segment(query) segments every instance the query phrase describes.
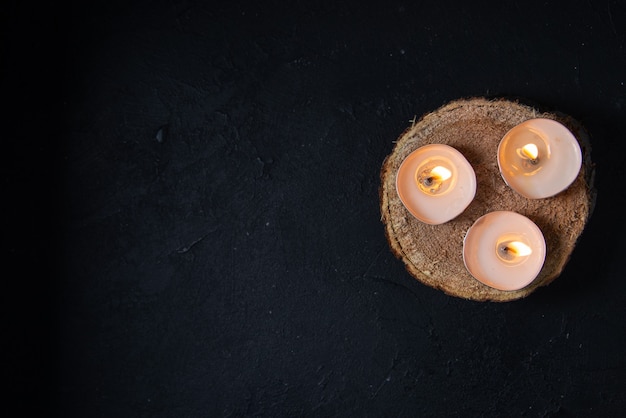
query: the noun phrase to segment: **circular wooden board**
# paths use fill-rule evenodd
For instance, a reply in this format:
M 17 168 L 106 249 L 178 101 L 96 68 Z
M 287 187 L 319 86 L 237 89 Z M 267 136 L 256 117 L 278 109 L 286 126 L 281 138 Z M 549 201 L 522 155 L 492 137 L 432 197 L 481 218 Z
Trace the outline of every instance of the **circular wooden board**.
M 593 196 L 591 188 L 593 171 L 589 156 L 590 152 L 585 132 L 572 118 L 552 113 L 542 113 L 531 107 L 513 101 L 472 98 L 452 102 L 424 116 L 400 136 L 392 152 L 383 163 L 381 171 L 380 201 L 382 218 L 390 246 L 395 255 L 404 262 L 409 273 L 422 283 L 441 290 L 450 295 L 480 301 L 511 301 L 527 296 L 537 288 L 549 284 L 561 273 L 591 212 Z M 508 187 L 500 175 L 497 163 L 498 144 L 506 132 L 523 121 L 538 117 L 557 120 L 570 129 L 580 143 L 583 155 L 583 166 L 578 176 L 569 188 L 551 198 L 532 200 L 521 196 Z M 547 250 L 545 263 L 537 278 L 525 288 L 514 291 L 503 291 L 486 286 L 472 277 L 465 268 L 462 253 L 465 234 L 475 220 L 487 213 L 498 210 L 508 210 L 522 214 L 536 223 L 544 234 Z M 447 223 L 439 225 L 428 225 L 415 219 L 403 205 L 396 191 L 396 174 L 401 163 L 410 153 L 421 146 L 434 143 L 447 144 L 459 150 L 474 168 L 477 179 L 477 190 L 475 198 L 462 214 Z

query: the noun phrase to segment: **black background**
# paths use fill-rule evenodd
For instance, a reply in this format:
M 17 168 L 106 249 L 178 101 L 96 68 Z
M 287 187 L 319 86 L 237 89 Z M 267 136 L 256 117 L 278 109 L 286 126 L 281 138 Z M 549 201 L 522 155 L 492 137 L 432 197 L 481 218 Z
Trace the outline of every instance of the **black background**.
M 626 117 L 626 5 L 619 1 L 551 2 L 494 2 L 490 6 L 456 2 L 390 1 L 370 5 L 365 3 L 145 1 L 36 5 L 14 1 L 4 6 L 2 84 L 6 104 L 3 179 L 7 199 L 2 209 L 8 260 L 3 304 L 11 399 L 23 408 L 68 416 L 292 416 L 297 415 L 452 416 L 620 416 L 626 407 L 626 336 L 623 224 Z M 544 109 L 565 112 L 580 120 L 591 136 L 598 194 L 597 207 L 564 273 L 556 282 L 523 300 L 504 304 L 472 302 L 449 297 L 414 281 L 387 247 L 378 205 L 379 170 L 394 141 L 413 119 L 454 99 L 473 96 L 517 97 Z

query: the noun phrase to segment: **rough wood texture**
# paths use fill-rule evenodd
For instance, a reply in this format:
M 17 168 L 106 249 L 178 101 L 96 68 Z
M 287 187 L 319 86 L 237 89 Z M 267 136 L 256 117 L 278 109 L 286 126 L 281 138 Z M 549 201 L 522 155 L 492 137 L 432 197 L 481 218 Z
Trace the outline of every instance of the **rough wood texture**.
M 506 100 L 487 100 L 480 97 L 452 102 L 423 117 L 400 136 L 393 151 L 384 161 L 381 172 L 380 200 L 382 217 L 389 243 L 395 255 L 404 262 L 409 273 L 423 283 L 442 290 L 449 295 L 480 301 L 510 301 L 527 296 L 540 286 L 548 285 L 561 273 L 591 212 L 593 197 L 591 186 L 592 167 L 589 158 L 589 150 L 585 133 L 574 120 L 566 116 L 540 112 L 531 107 Z M 522 197 L 505 184 L 499 172 L 496 158 L 499 141 L 507 131 L 523 121 L 538 117 L 549 118 L 561 122 L 571 130 L 580 142 L 583 153 L 583 167 L 574 183 L 564 191 L 551 198 L 532 200 Z M 466 232 L 480 216 L 495 210 L 511 210 L 526 216 L 536 223 L 542 231 L 546 240 L 547 252 L 545 263 L 538 277 L 528 287 L 515 291 L 500 291 L 487 286 L 474 279 L 466 270 L 462 259 L 463 240 Z M 476 197 L 463 213 L 451 221 L 441 225 L 427 225 L 414 218 L 403 205 L 396 191 L 395 180 L 397 171 L 402 161 L 418 147 L 434 143 L 448 144 L 459 150 L 474 168 L 477 179 Z

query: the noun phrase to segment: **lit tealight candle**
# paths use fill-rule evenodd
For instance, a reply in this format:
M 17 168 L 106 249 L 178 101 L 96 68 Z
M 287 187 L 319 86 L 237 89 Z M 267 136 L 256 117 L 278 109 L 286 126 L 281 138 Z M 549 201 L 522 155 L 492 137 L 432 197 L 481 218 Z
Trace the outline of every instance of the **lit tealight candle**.
M 543 267 L 546 251 L 545 240 L 539 228 L 529 219 L 524 216 L 514 212 L 504 211 L 496 211 L 487 214 L 478 219 L 468 231 L 463 244 L 463 257 L 465 265 L 470 274 L 479 281 L 491 287 L 501 290 L 509 291 L 521 289 L 531 283 L 537 276 Z
M 476 190 L 476 178 L 473 168 L 461 153 L 452 147 L 442 144 L 431 144 L 419 148 L 408 155 L 399 168 L 396 179 L 396 189 L 402 202 L 409 212 L 419 220 L 428 224 L 442 224 L 458 216 L 470 203 L 474 197 Z
M 514 190 L 523 196 L 532 199 L 546 198 L 557 194 L 568 187 L 576 178 L 581 168 L 582 158 L 580 147 L 575 137 L 565 126 L 553 120 L 539 118 L 525 121 L 508 131 L 501 141 L 498 150 L 498 163 L 501 174 L 506 183 Z

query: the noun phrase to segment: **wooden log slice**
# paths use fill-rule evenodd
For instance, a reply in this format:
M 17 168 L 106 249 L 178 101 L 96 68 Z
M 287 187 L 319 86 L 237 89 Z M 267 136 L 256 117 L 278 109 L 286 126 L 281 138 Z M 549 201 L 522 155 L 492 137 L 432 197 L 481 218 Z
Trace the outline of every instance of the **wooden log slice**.
M 401 135 L 392 152 L 383 163 L 381 171 L 380 202 L 382 218 L 390 246 L 395 255 L 404 262 L 409 273 L 422 283 L 441 290 L 450 295 L 480 301 L 510 301 L 525 297 L 539 287 L 549 284 L 562 272 L 591 213 L 594 196 L 592 185 L 593 168 L 589 157 L 590 151 L 586 134 L 576 121 L 565 115 L 541 112 L 529 106 L 507 100 L 489 100 L 481 98 L 471 98 L 452 102 L 424 116 Z M 533 200 L 523 197 L 506 185 L 499 172 L 497 161 L 497 148 L 505 133 L 519 123 L 532 118 L 547 118 L 557 120 L 568 128 L 579 141 L 583 155 L 583 166 L 576 180 L 565 190 L 553 197 Z M 463 264 L 463 240 L 467 231 L 478 218 L 487 213 L 500 210 L 515 211 L 534 221 L 544 234 L 547 250 L 545 263 L 537 278 L 525 288 L 513 291 L 498 290 L 485 285 L 472 277 Z M 401 163 L 412 151 L 426 144 L 447 144 L 459 150 L 474 168 L 477 180 L 476 196 L 470 205 L 455 219 L 441 225 L 428 225 L 415 219 L 403 205 L 396 190 L 396 175 Z

